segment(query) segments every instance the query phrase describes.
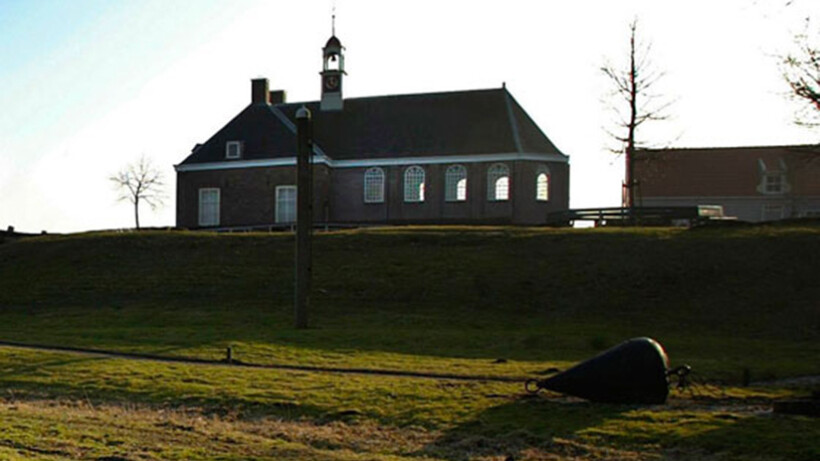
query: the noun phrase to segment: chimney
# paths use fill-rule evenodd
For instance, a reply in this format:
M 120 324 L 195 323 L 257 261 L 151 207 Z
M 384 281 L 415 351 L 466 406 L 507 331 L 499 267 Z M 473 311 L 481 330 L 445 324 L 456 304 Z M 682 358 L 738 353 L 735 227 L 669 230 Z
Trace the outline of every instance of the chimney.
M 283 90 L 275 90 L 269 92 L 269 103 L 273 105 L 278 104 L 284 104 L 286 101 L 286 92 Z
M 269 85 L 268 80 L 269 79 L 263 78 L 252 79 L 252 104 L 269 104 L 269 93 L 268 89 Z

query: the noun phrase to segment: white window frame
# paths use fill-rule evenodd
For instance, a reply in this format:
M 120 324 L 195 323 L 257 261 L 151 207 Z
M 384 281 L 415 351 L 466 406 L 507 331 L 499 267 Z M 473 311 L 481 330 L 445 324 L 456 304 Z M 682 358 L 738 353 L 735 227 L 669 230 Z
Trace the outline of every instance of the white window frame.
M 785 163 L 782 158 L 778 160 L 779 168 L 775 169 L 769 169 L 763 159 L 758 159 L 758 166 L 760 173 L 760 182 L 757 187 L 757 191 L 761 194 L 766 195 L 782 195 L 791 192 L 791 187 L 788 182 L 787 175 L 787 168 Z
M 297 211 L 298 193 L 297 186 L 293 185 L 281 185 L 275 187 L 275 222 L 279 224 L 291 224 L 296 222 L 297 216 Z M 292 212 L 283 206 L 286 203 L 283 196 L 286 191 L 293 191 L 292 206 Z
M 364 203 L 384 203 L 385 174 L 383 169 L 379 167 L 372 167 L 365 171 L 363 182 L 363 195 Z
M 549 201 L 550 191 L 549 192 L 551 179 L 549 168 L 542 166 L 537 170 L 536 177 L 536 193 L 535 195 L 536 201 L 540 201 L 544 202 Z
M 243 145 L 242 141 L 226 141 L 226 146 L 225 159 L 238 159 L 242 157 Z
M 211 227 L 220 225 L 220 216 L 221 196 L 219 188 L 200 188 L 198 191 L 198 225 L 202 227 Z
M 510 171 L 508 165 L 501 163 L 497 163 L 490 166 L 487 171 L 487 199 L 490 201 L 505 201 L 509 200 L 510 194 Z
M 769 195 L 777 195 L 785 193 L 786 185 L 786 179 L 784 174 L 780 173 L 766 173 L 763 177 L 763 193 Z
M 459 164 L 455 164 L 447 167 L 445 171 L 445 201 L 450 202 L 462 202 L 467 200 L 467 168 Z
M 409 203 L 420 203 L 425 201 L 425 182 L 426 176 L 424 168 L 418 165 L 414 165 L 406 168 L 404 172 L 404 202 Z

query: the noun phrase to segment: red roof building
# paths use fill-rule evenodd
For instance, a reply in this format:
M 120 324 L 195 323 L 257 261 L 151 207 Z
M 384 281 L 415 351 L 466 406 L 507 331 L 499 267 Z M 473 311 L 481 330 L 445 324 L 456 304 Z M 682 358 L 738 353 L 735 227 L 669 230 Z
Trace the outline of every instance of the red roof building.
M 639 206 L 677 206 L 722 205 L 725 215 L 752 222 L 777 220 L 791 218 L 820 216 L 820 145 L 795 145 L 791 146 L 777 146 L 640 150 L 635 153 L 636 200 Z

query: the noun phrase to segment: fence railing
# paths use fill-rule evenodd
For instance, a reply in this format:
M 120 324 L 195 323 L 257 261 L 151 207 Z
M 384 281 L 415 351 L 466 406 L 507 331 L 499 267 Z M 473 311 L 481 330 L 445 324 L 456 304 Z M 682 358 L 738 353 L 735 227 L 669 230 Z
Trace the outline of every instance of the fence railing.
M 593 221 L 598 226 L 609 225 L 619 226 L 630 225 L 673 225 L 680 222 L 692 225 L 706 220 L 727 219 L 723 214 L 722 206 L 716 205 L 701 205 L 697 206 L 675 207 L 641 207 L 625 208 L 621 207 L 573 209 L 547 214 L 547 223 L 555 225 L 569 225 L 576 221 Z

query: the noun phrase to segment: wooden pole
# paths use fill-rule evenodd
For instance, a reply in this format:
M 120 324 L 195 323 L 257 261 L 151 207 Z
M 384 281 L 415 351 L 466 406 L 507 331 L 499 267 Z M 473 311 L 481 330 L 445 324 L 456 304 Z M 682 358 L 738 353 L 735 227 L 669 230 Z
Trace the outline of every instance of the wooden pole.
M 312 126 L 311 113 L 305 106 L 296 111 L 297 137 L 297 214 L 295 260 L 295 328 L 300 329 L 308 329 L 308 313 L 311 279 L 311 250 L 312 210 L 312 174 L 310 161 L 312 146 L 311 132 Z

